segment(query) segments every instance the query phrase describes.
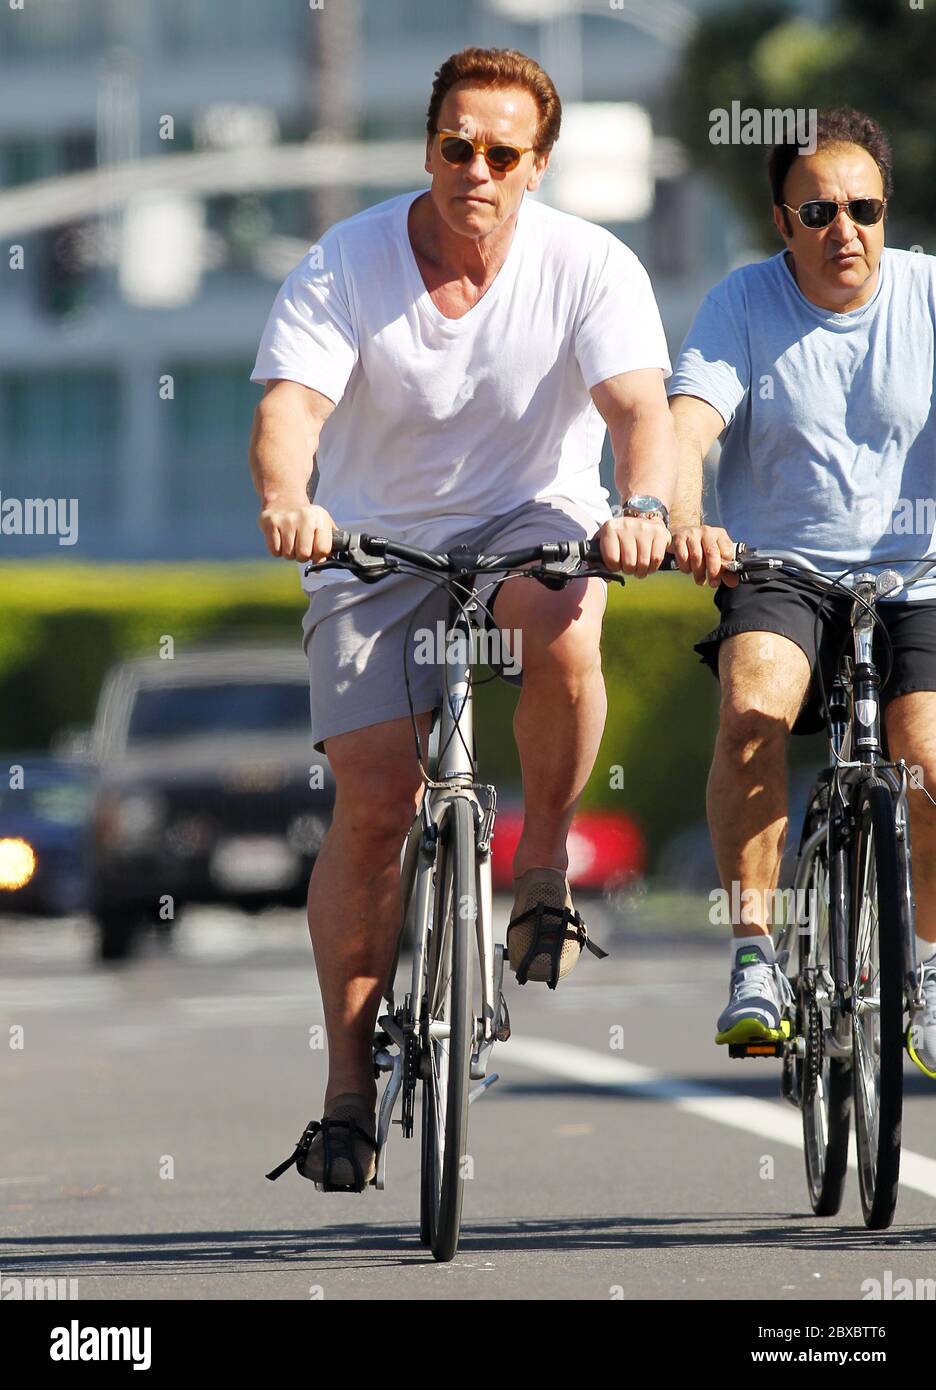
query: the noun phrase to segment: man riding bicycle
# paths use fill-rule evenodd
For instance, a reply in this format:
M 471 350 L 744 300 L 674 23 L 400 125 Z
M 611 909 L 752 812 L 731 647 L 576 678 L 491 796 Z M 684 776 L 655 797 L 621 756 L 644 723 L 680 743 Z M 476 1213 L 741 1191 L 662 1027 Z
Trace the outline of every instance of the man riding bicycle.
M 260 522 L 270 554 L 306 563 L 329 555 L 333 525 L 439 550 L 459 541 L 502 551 L 542 541 L 599 536 L 605 566 L 642 577 L 658 568 L 671 536 L 666 525 L 676 474 L 676 443 L 662 380 L 670 370 L 664 334 L 648 277 L 636 257 L 609 232 L 525 197 L 540 188 L 559 129 L 561 108 L 552 80 L 535 62 L 516 51 L 468 49 L 449 58 L 437 72 L 428 109 L 426 159 L 432 187 L 386 201 L 331 228 L 285 281 L 270 313 L 251 380 L 267 383 L 251 439 L 251 469 L 262 503 Z M 329 1048 L 325 1117 L 350 1126 L 360 1164 L 372 1176 L 375 1087 L 371 1052 L 374 1022 L 401 926 L 400 847 L 422 793 L 402 667 L 404 635 L 416 610 L 423 631 L 445 618 L 447 595 L 404 573 L 368 586 L 338 570 L 305 578 L 310 603 L 302 627 L 310 664 L 313 737 L 337 779 L 334 819 L 316 861 L 309 888 L 309 924 L 322 992 Z M 607 705 L 598 649 L 608 585 L 596 577 L 554 591 L 508 578 L 488 600 L 494 622 L 522 655 L 522 686 L 514 724 L 523 777 L 526 819 L 514 862 L 515 896 L 506 949 L 515 971 L 526 957 L 529 979 L 555 983 L 576 964 L 586 939 L 566 879 L 568 830 L 602 737 Z M 420 737 L 424 741 L 441 698 L 443 662 L 414 664 L 407 653 Z M 613 517 L 598 473 L 605 426 L 610 430 L 623 515 Z M 326 1164 L 320 1134 L 311 1146 L 302 1174 L 322 1183 Z M 336 1155 L 333 1135 L 330 1182 L 350 1182 L 350 1157 Z M 563 943 L 558 974 L 550 954 L 559 932 Z M 314 453 L 317 477 L 306 493 Z
M 673 547 L 681 569 L 715 585 L 721 621 L 695 648 L 721 681 L 720 723 L 707 794 L 709 824 L 722 883 L 749 907 L 734 925 L 729 1003 L 717 1022 L 716 1043 L 780 1038 L 780 1018 L 790 1000 L 790 987 L 775 960 L 766 904 L 774 901 L 787 825 L 785 756 L 788 736 L 822 728 L 814 675 L 819 662 L 828 684 L 847 629 L 848 598 L 825 605 L 817 650 L 814 621 L 818 600 L 775 581 L 739 586 L 725 568 L 735 537 L 761 549 L 794 549 L 830 577 L 863 562 L 896 562 L 935 551 L 936 417 L 932 400 L 936 362 L 936 259 L 884 247 L 885 212 L 891 191 L 891 155 L 886 135 L 872 119 L 850 109 L 819 113 L 815 152 L 802 155 L 792 143 L 774 148 L 769 165 L 774 222 L 787 248 L 770 259 L 734 271 L 708 294 L 690 330 L 668 387 L 680 454 L 680 477 L 673 512 Z M 920 769 L 923 786 L 909 795 L 918 938 L 926 1009 L 912 1057 L 926 1074 L 936 1077 L 936 808 L 927 790 L 936 790 L 936 582 L 931 578 L 877 605 L 894 647 L 893 675 L 881 692 L 890 755 Z M 723 442 L 715 489 L 722 528 L 701 524 L 703 460 L 719 435 Z

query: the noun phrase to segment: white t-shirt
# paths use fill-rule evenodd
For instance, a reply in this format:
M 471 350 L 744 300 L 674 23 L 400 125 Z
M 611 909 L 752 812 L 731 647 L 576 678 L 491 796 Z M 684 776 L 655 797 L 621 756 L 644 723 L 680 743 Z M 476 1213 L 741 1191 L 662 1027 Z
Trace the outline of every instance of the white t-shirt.
M 395 197 L 333 226 L 284 280 L 265 326 L 251 380 L 289 379 L 313 388 L 337 403 L 323 427 L 316 456 L 318 477 L 314 497 L 342 528 L 385 535 L 427 548 L 443 547 L 457 535 L 535 499 L 565 499 L 589 512 L 597 527 L 610 516 L 607 491 L 600 483 L 599 465 L 606 428 L 588 393 L 595 384 L 632 369 L 659 368 L 669 377 L 670 364 L 661 320 L 647 273 L 633 252 L 605 229 L 525 197 L 506 260 L 489 289 L 469 312 L 455 321 L 442 315 L 430 298 L 411 247 L 406 217 L 420 190 Z M 323 580 L 347 578 L 339 570 L 303 584 L 311 591 Z

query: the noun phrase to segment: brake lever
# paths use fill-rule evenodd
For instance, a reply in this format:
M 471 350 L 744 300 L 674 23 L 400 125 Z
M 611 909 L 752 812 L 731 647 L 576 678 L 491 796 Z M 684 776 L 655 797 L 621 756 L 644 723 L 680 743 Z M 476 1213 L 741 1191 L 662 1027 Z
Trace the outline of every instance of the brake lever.
M 319 570 L 346 570 L 367 584 L 373 584 L 399 569 L 399 560 L 393 555 L 369 555 L 360 545 L 360 531 L 335 531 L 335 538 L 346 542 L 338 547 L 349 557 L 345 560 L 321 560 L 316 564 L 307 564 L 304 574 L 317 574 Z
M 529 569 L 528 573 L 552 590 L 560 590 L 574 579 L 581 578 L 597 577 L 625 584 L 625 576 L 618 572 L 613 572 L 600 567 L 581 566 L 581 562 L 576 557 L 573 568 L 569 568 L 570 561 L 551 561 Z
M 748 583 L 753 575 L 783 568 L 783 562 L 775 558 L 763 557 L 747 557 L 749 558 L 726 562 L 723 567 L 726 571 L 736 573 L 741 584 Z
M 363 556 L 363 561 L 353 558 L 346 560 L 327 560 L 317 563 L 309 563 L 303 572 L 306 577 L 327 569 L 340 569 L 353 574 L 363 582 L 374 583 L 399 569 L 397 557 L 370 557 L 359 551 L 357 553 Z

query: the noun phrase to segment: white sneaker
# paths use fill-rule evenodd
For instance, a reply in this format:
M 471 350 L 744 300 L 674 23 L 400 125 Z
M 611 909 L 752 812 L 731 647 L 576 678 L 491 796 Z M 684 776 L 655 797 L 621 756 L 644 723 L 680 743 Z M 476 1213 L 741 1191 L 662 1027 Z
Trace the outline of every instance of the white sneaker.
M 936 1079 L 936 953 L 922 964 L 922 982 L 925 1005 L 922 1016 L 917 1014 L 908 1031 L 907 1048 L 910 1057 L 927 1076 Z
M 780 1025 L 794 1002 L 793 989 L 779 965 L 769 962 L 764 951 L 756 945 L 740 947 L 736 952 L 729 987 L 729 1002 L 717 1021 L 716 1044 L 744 1043 L 753 1040 L 778 1041 L 784 1034 Z

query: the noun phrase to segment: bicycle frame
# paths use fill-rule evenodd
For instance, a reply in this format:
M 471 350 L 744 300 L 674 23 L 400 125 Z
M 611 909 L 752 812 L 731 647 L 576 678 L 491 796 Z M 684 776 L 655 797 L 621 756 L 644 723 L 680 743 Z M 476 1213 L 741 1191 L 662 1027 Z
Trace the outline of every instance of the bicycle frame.
M 812 873 L 812 860 L 821 847 L 826 847 L 828 864 L 849 839 L 851 811 L 859 785 L 873 775 L 887 782 L 893 795 L 899 842 L 909 847 L 908 780 L 905 760 L 888 761 L 881 740 L 879 689 L 880 679 L 872 657 L 874 625 L 873 610 L 877 595 L 875 575 L 863 572 L 855 576 L 851 620 L 853 640 L 853 655 L 841 657 L 829 703 L 829 746 L 830 750 L 829 811 L 822 822 L 800 847 L 793 885 L 793 901 L 798 904 Z M 839 1026 L 852 1008 L 847 952 L 848 882 L 841 881 L 839 909 L 832 917 L 840 926 L 832 942 L 836 1007 L 832 1015 Z M 904 874 L 903 941 L 908 1006 L 912 1012 L 922 1007 L 922 982 L 916 965 L 914 911 L 910 873 Z M 794 929 L 803 930 L 795 911 L 793 921 L 785 924 L 777 940 L 777 956 L 785 964 L 790 958 Z M 832 1053 L 847 1055 L 849 1044 L 840 1026 L 826 1043 Z M 839 939 L 844 927 L 846 939 Z
M 375 1186 L 381 1190 L 385 1185 L 386 1147 L 394 1107 L 403 1083 L 403 1060 L 407 1038 L 395 1020 L 394 986 L 400 948 L 404 938 L 413 943 L 408 1015 L 418 1022 L 423 1012 L 426 965 L 433 904 L 433 879 L 439 833 L 452 802 L 457 796 L 472 802 L 477 835 L 475 919 L 481 984 L 481 1013 L 471 1060 L 471 1079 L 484 1083 L 471 1093 L 472 1100 L 497 1078 L 486 1076 L 487 1062 L 502 1025 L 503 946 L 494 944 L 490 849 L 496 802 L 494 787 L 477 783 L 473 726 L 473 695 L 470 664 L 471 630 L 479 627 L 474 593 L 460 610 L 452 599 L 442 660 L 453 650 L 457 658 L 448 664 L 449 675 L 440 710 L 436 711 L 434 731 L 438 736 L 438 751 L 430 786 L 425 786 L 422 801 L 401 850 L 401 878 L 404 919 L 396 957 L 384 990 L 389 1013 L 379 1023 L 399 1049 L 396 1056 L 378 1052 L 375 1062 L 391 1074 L 380 1105 L 377 1130 L 378 1159 Z

